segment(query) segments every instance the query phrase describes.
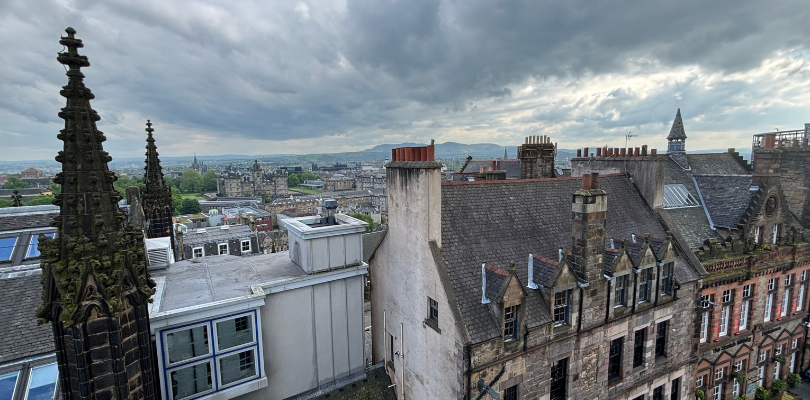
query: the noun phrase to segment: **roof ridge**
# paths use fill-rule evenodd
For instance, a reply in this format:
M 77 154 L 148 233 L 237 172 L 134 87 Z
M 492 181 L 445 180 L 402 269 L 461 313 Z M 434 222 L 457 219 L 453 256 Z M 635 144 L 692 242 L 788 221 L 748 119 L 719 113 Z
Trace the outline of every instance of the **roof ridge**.
M 508 271 L 504 270 L 503 270 L 498 267 L 493 266 L 487 263 L 485 263 L 485 269 L 497 274 L 504 276 L 508 276 Z

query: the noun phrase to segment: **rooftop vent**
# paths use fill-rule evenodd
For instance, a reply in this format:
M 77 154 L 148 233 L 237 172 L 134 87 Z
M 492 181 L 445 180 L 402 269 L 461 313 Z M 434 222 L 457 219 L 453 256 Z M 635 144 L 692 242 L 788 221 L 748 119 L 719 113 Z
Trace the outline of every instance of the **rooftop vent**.
M 323 201 L 323 207 L 325 215 L 325 221 L 321 222 L 326 225 L 336 225 L 335 218 L 335 212 L 338 207 L 338 202 L 334 199 L 327 199 Z

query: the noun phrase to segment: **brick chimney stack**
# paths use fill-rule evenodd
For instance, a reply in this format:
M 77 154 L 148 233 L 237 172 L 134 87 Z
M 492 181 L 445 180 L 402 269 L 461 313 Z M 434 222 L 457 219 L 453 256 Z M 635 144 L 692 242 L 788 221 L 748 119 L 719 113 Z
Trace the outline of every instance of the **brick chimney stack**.
M 556 152 L 556 147 L 546 135 L 539 136 L 530 136 L 525 138 L 524 144 L 518 148 L 518 155 L 521 165 L 521 179 L 544 178 L 550 178 L 554 177 L 554 159 Z
M 757 186 L 774 186 L 779 184 L 779 170 L 781 161 L 782 151 L 776 148 L 776 133 L 765 134 L 763 147 L 753 149 L 753 170 L 752 185 Z
M 580 275 L 589 283 L 582 300 L 582 328 L 584 329 L 604 322 L 604 305 L 607 299 L 607 287 L 603 274 L 603 256 L 605 248 L 605 229 L 607 198 L 606 192 L 599 188 L 599 173 L 591 173 L 582 175 L 582 188 L 574 193 L 572 203 L 572 247 L 573 263 Z

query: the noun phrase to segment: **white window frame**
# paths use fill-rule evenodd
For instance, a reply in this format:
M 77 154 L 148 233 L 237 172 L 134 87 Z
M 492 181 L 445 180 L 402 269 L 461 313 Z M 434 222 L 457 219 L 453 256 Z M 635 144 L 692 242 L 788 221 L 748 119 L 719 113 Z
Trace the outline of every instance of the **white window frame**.
M 219 243 L 217 246 L 218 251 L 218 255 L 229 255 L 229 245 L 226 241 L 226 243 Z M 222 251 L 222 246 L 225 246 L 225 253 L 223 254 Z
M 749 310 L 750 304 L 750 300 L 745 300 L 742 302 L 740 314 L 739 330 L 746 330 L 747 328 Z
M 258 359 L 258 355 L 255 347 L 246 347 L 248 348 L 238 347 L 237 350 L 234 350 L 215 357 L 216 374 L 217 384 L 220 391 L 240 384 L 259 376 L 259 369 L 260 363 Z M 254 367 L 254 375 L 226 384 L 222 384 L 222 372 L 220 366 L 220 359 L 240 353 L 245 351 L 249 351 L 253 353 Z
M 805 270 L 801 272 L 801 278 L 800 278 L 802 282 L 806 281 L 807 277 L 807 270 Z
M 705 376 L 701 375 L 696 379 L 696 387 L 702 387 L 704 383 L 704 377 Z
M 781 345 L 777 345 L 775 349 L 775 356 L 781 355 L 783 350 L 783 346 L 780 344 Z
M 769 293 L 766 297 L 765 307 L 764 312 L 764 319 L 763 317 L 764 322 L 768 322 L 771 321 L 771 317 L 773 300 L 773 293 Z
M 788 286 L 792 284 L 792 279 L 793 275 L 791 274 L 789 274 L 785 276 L 785 285 Z
M 797 352 L 796 354 L 795 352 L 791 354 L 789 368 L 789 372 L 791 373 L 795 373 L 795 361 Z
M 725 367 L 721 367 L 723 368 L 718 368 L 715 372 L 715 380 L 719 380 L 723 379 L 725 375 L 724 374 Z
M 733 396 L 735 399 L 739 396 L 740 392 L 740 383 L 735 378 L 733 381 Z
M 755 244 L 759 244 L 760 237 L 761 227 L 757 226 L 755 229 L 754 238 L 754 242 Z
M 775 362 L 774 368 L 774 372 L 773 376 L 775 380 L 778 379 L 780 379 L 780 372 L 781 366 L 779 362 Z
M 730 306 L 723 306 L 721 312 L 720 325 L 719 336 L 722 337 L 728 335 L 728 331 L 730 312 Z
M 200 360 L 197 362 L 191 362 L 186 364 L 178 365 L 177 367 L 169 368 L 165 369 L 166 384 L 169 390 L 166 391 L 168 395 L 170 400 L 174 400 L 174 396 L 171 387 L 171 382 L 169 382 L 172 372 L 186 368 L 198 365 L 207 364 L 211 365 L 211 372 L 212 376 L 218 374 L 213 363 L 214 360 L 208 356 L 209 358 Z M 211 388 L 205 391 L 200 392 L 188 397 L 196 398 L 206 394 L 212 393 L 216 391 L 216 386 L 212 380 Z
M 704 343 L 707 342 L 708 338 L 708 330 L 709 312 L 705 310 L 702 314 L 701 320 L 700 343 Z
M 750 284 L 743 286 L 743 297 L 750 297 L 752 293 L 752 285 Z
M 167 370 L 176 366 L 193 363 L 194 361 L 209 357 L 213 354 L 212 332 L 210 332 L 210 327 L 207 321 L 194 324 L 187 325 L 174 329 L 170 329 L 162 332 L 162 337 L 163 357 Z M 168 334 L 192 329 L 200 326 L 204 327 L 208 332 L 208 353 L 180 361 L 172 363 L 169 353 L 168 338 Z
M 777 244 L 778 233 L 779 229 L 779 225 L 777 224 L 775 224 L 773 228 L 773 231 L 772 244 Z
M 734 370 L 740 372 L 742 372 L 743 368 L 743 363 L 745 363 L 741 360 L 735 363 Z
M 733 299 L 733 290 L 729 289 L 730 290 L 724 290 L 723 293 L 723 301 L 724 303 L 731 302 Z
M 34 371 L 37 369 L 51 366 L 57 363 L 50 363 L 48 364 L 40 365 L 32 368 L 28 376 L 25 391 L 25 395 L 24 399 L 27 399 L 33 380 Z M 58 387 L 59 387 L 59 382 L 58 371 L 57 376 L 53 379 L 55 380 L 54 385 L 54 390 L 50 398 L 54 398 Z M 19 384 L 19 379 L 20 377 L 18 372 L 18 382 L 15 382 L 15 391 Z M 12 391 L 12 399 L 14 396 L 14 391 Z
M 795 337 L 792 341 L 792 349 L 796 349 L 798 346 L 798 339 L 796 338 Z
M 715 400 L 722 400 L 722 383 L 719 383 L 715 386 L 713 398 Z
M 768 352 L 767 350 L 764 350 L 760 352 L 759 359 L 760 362 L 763 362 L 767 360 L 767 356 Z
M 804 285 L 800 285 L 797 300 L 796 311 L 801 311 L 803 307 L 804 297 L 804 293 L 805 289 Z
M 240 240 L 240 246 L 241 252 L 242 254 L 246 253 L 250 253 L 252 249 L 251 241 L 248 239 L 242 239 L 244 240 Z M 246 242 L 247 244 L 248 249 L 246 250 L 244 250 L 245 244 Z
M 768 282 L 768 289 L 769 291 L 774 290 L 776 289 L 777 281 L 778 283 L 778 278 L 770 278 Z
M 758 378 L 759 376 L 758 385 L 760 387 L 762 387 L 764 382 L 765 370 L 765 366 L 763 365 L 758 367 Z
M 192 258 L 201 258 L 205 256 L 205 254 L 204 247 L 195 247 L 193 248 L 192 249 Z M 199 256 L 196 255 L 196 251 L 199 250 L 200 250 L 201 255 Z
M 214 344 L 214 349 L 217 354 L 222 353 L 228 353 L 233 352 L 237 349 L 244 347 L 256 345 L 257 341 L 257 331 L 256 322 L 253 312 L 246 312 L 244 313 L 232 315 L 224 318 L 219 318 L 212 320 L 213 331 L 214 331 L 212 335 Z M 225 349 L 219 349 L 218 338 L 217 323 L 218 323 L 230 320 L 234 320 L 241 317 L 248 317 L 248 319 L 252 321 L 251 325 L 252 327 L 251 334 L 254 339 L 250 342 L 233 347 Z
M 782 305 L 780 312 L 780 316 L 783 317 L 787 315 L 789 311 L 790 307 L 790 302 L 789 304 L 790 296 L 790 289 L 786 288 L 783 294 Z

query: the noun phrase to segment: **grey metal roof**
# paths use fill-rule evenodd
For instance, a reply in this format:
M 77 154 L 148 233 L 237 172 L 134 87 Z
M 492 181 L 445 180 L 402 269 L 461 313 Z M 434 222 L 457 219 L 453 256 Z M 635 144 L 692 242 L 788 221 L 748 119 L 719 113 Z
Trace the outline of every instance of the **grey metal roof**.
M 499 336 L 500 332 L 486 306 L 481 304 L 481 263 L 505 269 L 514 261 L 519 280 L 525 285 L 528 281 L 528 255 L 532 254 L 552 260 L 558 259 L 558 248 L 571 249 L 571 196 L 581 185 L 580 179 L 557 179 L 522 181 L 503 181 L 448 183 L 442 184 L 442 257 L 446 260 L 449 279 L 463 319 L 473 344 Z M 599 179 L 600 185 L 608 194 L 606 236 L 629 238 L 632 233 L 640 235 L 648 233 L 657 238 L 664 238 L 666 235 L 655 214 L 647 206 L 629 180 L 623 176 L 605 176 Z M 550 308 L 537 292 L 529 289 L 526 300 L 527 312 L 527 325 L 531 328 L 551 321 Z M 676 268 L 691 268 L 688 264 L 682 263 Z M 693 272 L 680 275 L 685 277 L 697 275 Z M 536 273 L 535 282 L 543 277 Z
M 17 273 L 7 274 L 0 271 L 0 322 L 0 365 L 8 362 L 51 353 L 55 351 L 52 329 L 51 324 L 38 325 L 35 311 L 41 303 L 42 286 L 40 281 L 41 277 L 41 271 L 38 267 L 26 273 Z
M 11 207 L 0 209 L 0 231 L 9 231 L 21 229 L 43 227 L 48 227 L 55 217 L 59 215 L 59 207 L 51 205 L 45 205 L 41 206 Z

